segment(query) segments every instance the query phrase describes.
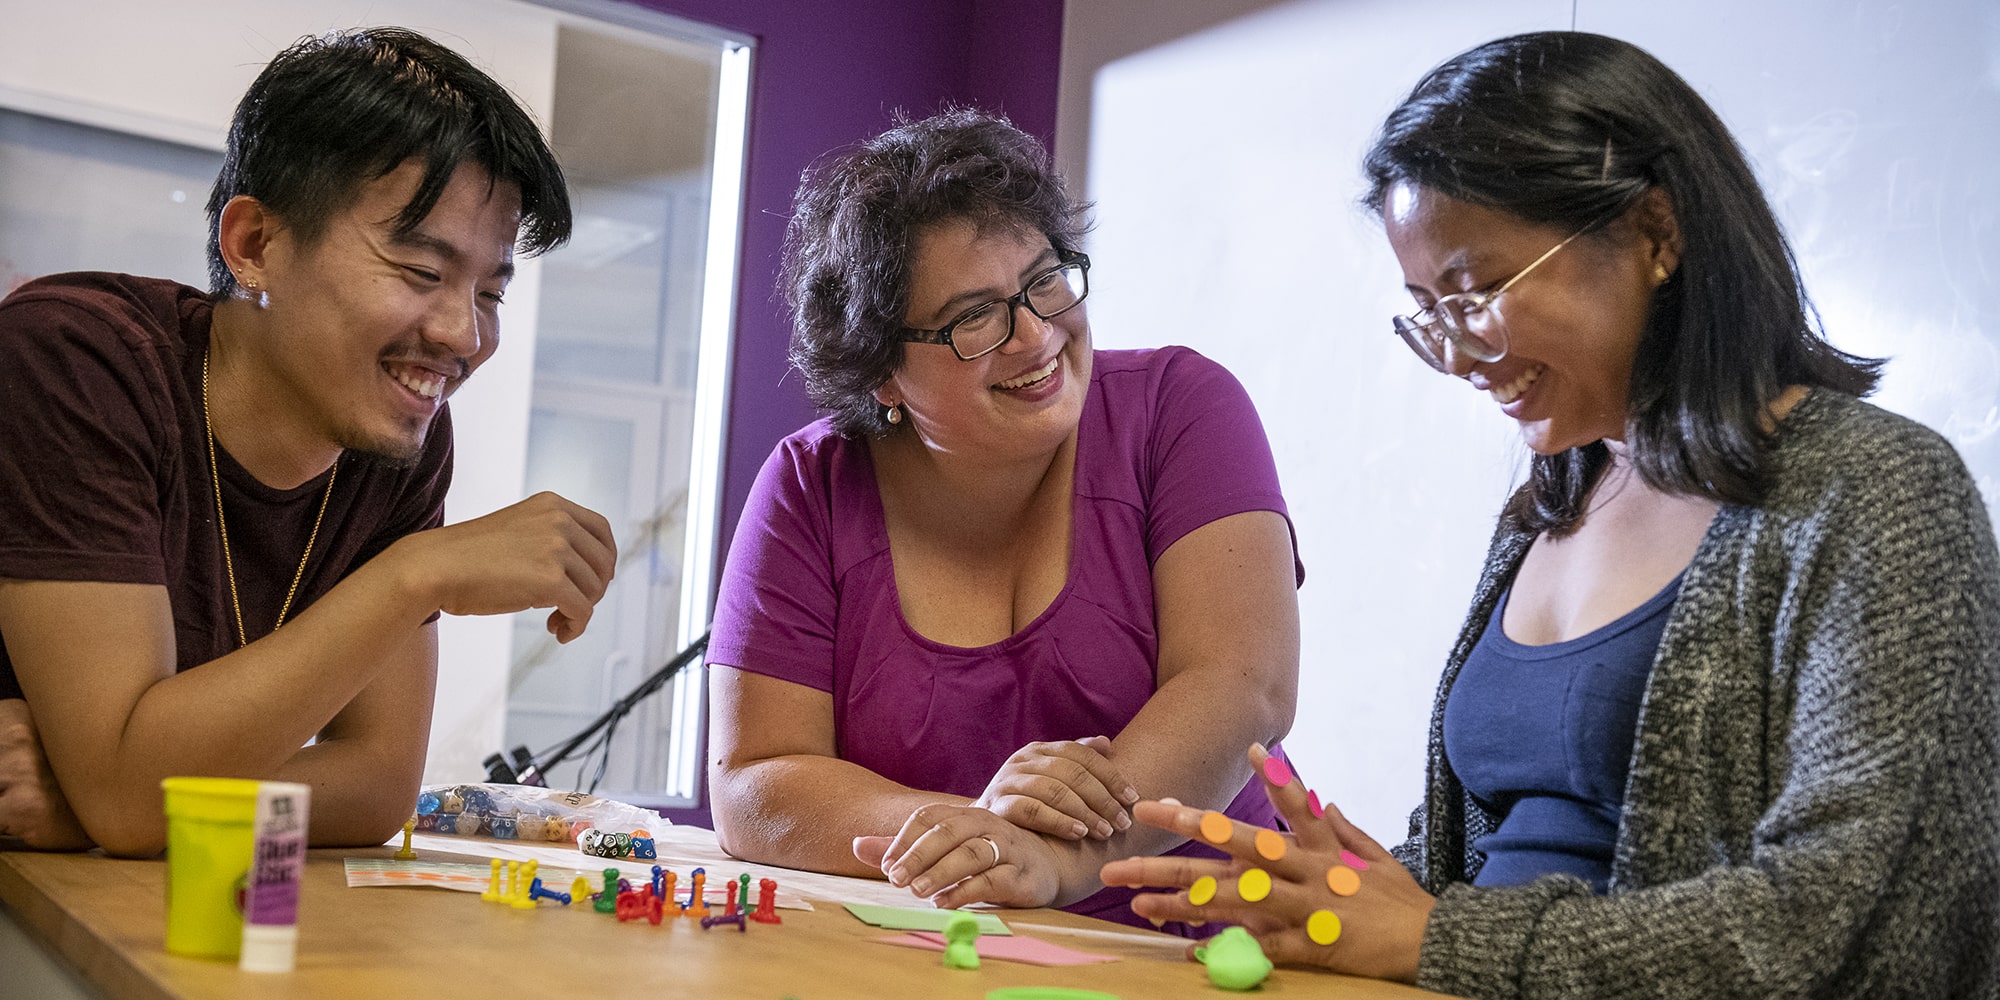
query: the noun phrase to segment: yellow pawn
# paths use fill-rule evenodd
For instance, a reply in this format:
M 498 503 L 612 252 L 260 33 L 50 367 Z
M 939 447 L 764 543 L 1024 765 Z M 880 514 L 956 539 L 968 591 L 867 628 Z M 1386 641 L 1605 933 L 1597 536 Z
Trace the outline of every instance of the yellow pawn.
M 580 873 L 574 879 L 571 885 L 571 905 L 574 906 L 587 904 L 590 891 L 590 884 Z
M 536 904 L 531 894 L 533 884 L 538 874 L 538 861 L 531 859 L 522 866 L 515 893 L 509 901 L 515 909 L 534 909 Z
M 482 901 L 495 902 L 502 898 L 501 872 L 503 862 L 498 857 L 491 859 L 491 873 L 488 889 L 481 894 Z
M 506 887 L 503 893 L 497 898 L 495 902 L 510 903 L 518 894 L 520 862 L 516 861 L 508 861 L 506 865 L 507 873 Z
M 413 834 L 416 824 L 416 817 L 411 817 L 403 826 L 403 840 L 401 848 L 394 855 L 394 859 L 407 861 L 416 859 L 417 855 L 412 848 L 411 843 Z

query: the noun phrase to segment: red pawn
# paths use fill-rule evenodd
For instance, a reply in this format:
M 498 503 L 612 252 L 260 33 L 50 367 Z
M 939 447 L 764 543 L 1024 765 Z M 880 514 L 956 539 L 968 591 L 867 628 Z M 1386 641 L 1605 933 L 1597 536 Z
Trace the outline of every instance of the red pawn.
M 764 878 L 759 880 L 759 894 L 757 906 L 754 912 L 750 914 L 750 919 L 766 924 L 778 924 L 783 922 L 776 912 L 775 899 L 777 884 L 775 880 L 770 878 Z

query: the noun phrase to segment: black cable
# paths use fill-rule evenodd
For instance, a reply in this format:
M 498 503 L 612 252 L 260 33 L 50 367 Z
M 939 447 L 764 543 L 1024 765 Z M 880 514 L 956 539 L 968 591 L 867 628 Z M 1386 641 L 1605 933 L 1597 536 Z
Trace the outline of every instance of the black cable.
M 567 740 L 536 755 L 542 772 L 547 775 L 556 766 L 577 753 L 579 747 L 591 740 L 590 746 L 583 750 L 577 776 L 580 785 L 584 769 L 592 752 L 601 752 L 601 758 L 590 788 L 592 792 L 605 773 L 611 752 L 611 738 L 619 721 L 643 700 L 655 693 L 705 650 L 709 640 L 709 633 L 704 633 L 609 707 L 605 712 Z

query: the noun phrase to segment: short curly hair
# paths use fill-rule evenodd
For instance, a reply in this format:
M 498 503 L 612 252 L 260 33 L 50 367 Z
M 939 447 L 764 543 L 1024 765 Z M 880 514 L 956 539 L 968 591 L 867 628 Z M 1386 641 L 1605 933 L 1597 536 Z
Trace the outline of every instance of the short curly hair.
M 898 334 L 905 325 L 912 266 L 913 234 L 924 227 L 949 220 L 968 220 L 983 230 L 995 227 L 1042 233 L 1059 249 L 1077 249 L 1088 226 L 1086 204 L 1070 198 L 1043 145 L 1002 116 L 957 106 L 916 122 L 899 115 L 891 130 L 825 157 L 804 172 L 790 218 L 780 281 L 794 322 L 789 362 L 803 374 L 812 403 L 830 411 L 835 430 L 849 438 L 886 435 L 890 427 L 873 394 L 902 365 L 904 348 Z

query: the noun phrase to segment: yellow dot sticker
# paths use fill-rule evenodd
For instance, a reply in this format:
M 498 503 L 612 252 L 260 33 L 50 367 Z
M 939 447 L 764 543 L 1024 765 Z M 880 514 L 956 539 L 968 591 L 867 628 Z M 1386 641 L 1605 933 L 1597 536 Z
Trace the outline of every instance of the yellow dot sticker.
M 1188 895 L 1190 903 L 1197 906 L 1205 905 L 1213 899 L 1217 889 L 1217 882 L 1213 877 L 1203 876 L 1195 881 L 1188 890 Z
M 1260 856 L 1269 861 L 1280 861 L 1286 852 L 1286 841 L 1282 835 L 1271 829 L 1259 829 L 1255 836 L 1255 847 Z
M 1341 933 L 1341 923 L 1337 915 L 1327 910 L 1317 910 L 1308 917 L 1306 928 L 1309 939 L 1322 946 L 1331 945 L 1337 941 Z
M 1327 871 L 1327 883 L 1330 890 L 1339 896 L 1353 896 L 1360 888 L 1360 880 L 1357 872 L 1343 865 L 1334 865 Z
M 1200 831 L 1203 837 L 1214 844 L 1224 844 L 1230 840 L 1233 832 L 1233 822 L 1221 812 L 1209 811 L 1202 816 L 1200 823 Z
M 1269 895 L 1272 885 L 1270 876 L 1262 869 L 1251 868 L 1239 875 L 1237 888 L 1240 898 L 1247 902 L 1259 902 Z

